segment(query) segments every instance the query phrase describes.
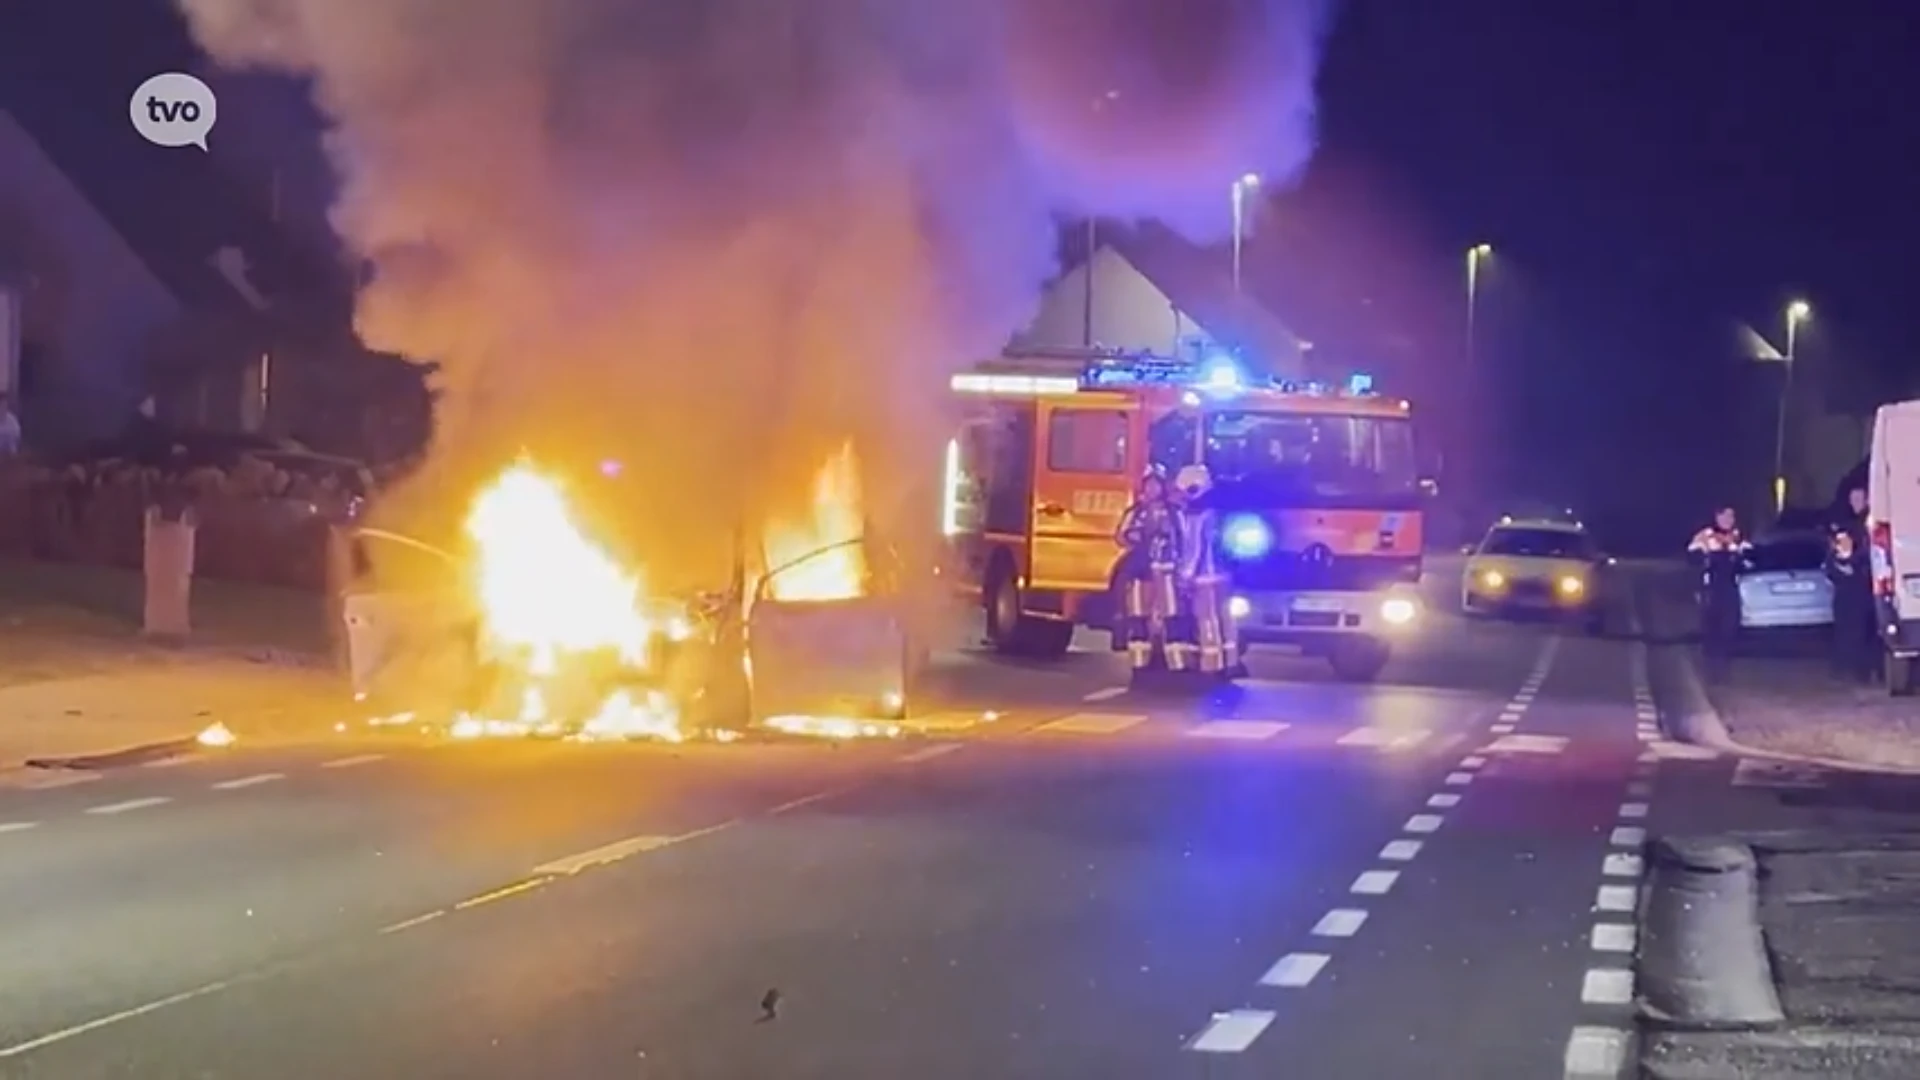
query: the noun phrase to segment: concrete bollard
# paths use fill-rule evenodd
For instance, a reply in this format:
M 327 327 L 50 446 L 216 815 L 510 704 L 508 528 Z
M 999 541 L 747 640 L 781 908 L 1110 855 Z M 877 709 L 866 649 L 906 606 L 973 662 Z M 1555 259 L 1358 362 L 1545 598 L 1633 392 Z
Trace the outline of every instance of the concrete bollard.
M 1638 980 L 1643 1016 L 1661 1026 L 1697 1030 L 1740 1030 L 1776 1026 L 1784 1021 L 1760 927 L 1757 865 L 1751 849 L 1744 844 L 1714 839 L 1660 839 L 1649 846 L 1649 878 L 1643 911 Z
M 143 527 L 143 634 L 172 639 L 185 639 L 191 634 L 191 599 L 197 525 L 190 509 L 169 516 L 159 507 L 150 507 L 145 511 Z

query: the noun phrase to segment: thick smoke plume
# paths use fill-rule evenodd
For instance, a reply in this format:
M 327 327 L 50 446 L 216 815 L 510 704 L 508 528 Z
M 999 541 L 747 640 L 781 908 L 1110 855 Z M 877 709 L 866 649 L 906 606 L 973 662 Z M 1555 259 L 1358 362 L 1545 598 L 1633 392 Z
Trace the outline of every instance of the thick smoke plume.
M 334 126 L 329 145 L 342 185 L 333 220 L 346 245 L 374 269 L 359 303 L 360 330 L 368 345 L 443 364 L 445 397 L 428 482 L 448 492 L 519 447 L 580 460 L 620 459 L 651 494 L 657 559 L 688 568 L 720 550 L 736 522 L 786 510 L 836 444 L 856 438 L 877 516 L 931 526 L 951 371 L 995 352 L 1031 314 L 1055 263 L 1057 214 L 1162 218 L 1201 241 L 1225 235 L 1231 180 L 1250 170 L 1284 182 L 1306 164 L 1313 142 L 1313 86 L 1327 0 L 180 0 L 199 40 L 223 65 L 305 75 Z

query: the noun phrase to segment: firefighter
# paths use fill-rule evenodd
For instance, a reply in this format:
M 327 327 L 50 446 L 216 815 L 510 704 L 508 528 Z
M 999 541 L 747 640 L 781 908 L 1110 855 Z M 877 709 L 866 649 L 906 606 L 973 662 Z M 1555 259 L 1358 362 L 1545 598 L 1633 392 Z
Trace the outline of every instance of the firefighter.
M 1736 513 L 1732 507 L 1723 507 L 1716 511 L 1712 523 L 1695 534 L 1688 546 L 1689 560 L 1701 574 L 1698 595 L 1703 656 L 1709 681 L 1718 681 L 1726 675 L 1738 637 L 1740 625 L 1740 603 L 1737 577 L 1741 559 L 1751 547 L 1738 528 Z
M 1872 593 L 1870 555 L 1865 519 L 1866 491 L 1854 488 L 1832 526 L 1826 571 L 1833 585 L 1833 665 L 1835 674 L 1845 679 L 1872 682 L 1877 675 L 1879 646 Z
M 1123 629 L 1131 666 L 1136 673 L 1151 668 L 1158 653 L 1172 668 L 1178 652 L 1164 650 L 1170 621 L 1177 612 L 1176 573 L 1179 563 L 1179 529 L 1177 513 L 1169 498 L 1164 472 L 1155 466 L 1142 475 L 1135 497 L 1122 519 L 1115 538 L 1123 551 L 1117 576 L 1122 591 Z
M 1182 580 L 1194 641 L 1198 648 L 1199 668 L 1203 673 L 1231 677 L 1239 667 L 1235 622 L 1230 611 L 1230 581 L 1218 556 L 1218 518 L 1210 503 L 1211 479 L 1207 467 L 1197 464 L 1184 467 L 1175 479 L 1183 510 Z

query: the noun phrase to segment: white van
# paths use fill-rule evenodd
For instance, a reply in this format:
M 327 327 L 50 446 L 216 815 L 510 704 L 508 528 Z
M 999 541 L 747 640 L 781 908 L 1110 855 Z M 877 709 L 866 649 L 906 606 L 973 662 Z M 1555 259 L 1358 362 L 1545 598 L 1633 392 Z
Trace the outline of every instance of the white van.
M 1882 639 L 1887 650 L 1886 677 L 1890 694 L 1905 696 L 1916 690 L 1915 660 L 1920 657 L 1920 400 L 1885 405 L 1877 409 L 1871 441 L 1868 476 L 1869 524 L 1873 583 Z

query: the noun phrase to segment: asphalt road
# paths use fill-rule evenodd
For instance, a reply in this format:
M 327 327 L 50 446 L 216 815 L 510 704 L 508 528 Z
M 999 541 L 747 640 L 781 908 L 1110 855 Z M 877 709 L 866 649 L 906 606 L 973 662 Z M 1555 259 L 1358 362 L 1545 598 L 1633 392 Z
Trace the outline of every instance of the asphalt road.
M 0 780 L 0 1077 L 273 1078 L 335 1077 L 938 1078 L 1561 1076 L 1577 1028 L 1580 1055 L 1602 1063 L 1624 1017 L 1618 931 L 1595 931 L 1635 868 L 1619 861 L 1651 777 L 1637 733 L 1634 645 L 1439 617 L 1373 687 L 1339 685 L 1314 661 L 1264 659 L 1239 695 L 1198 702 L 1125 693 L 1117 658 L 1095 652 L 1053 668 L 1013 668 L 977 655 L 953 658 L 941 684 L 955 715 L 995 709 L 999 719 L 947 737 L 869 743 L 655 747 L 360 742 L 207 755 L 168 767 Z M 778 988 L 777 1019 L 761 1021 L 761 999 Z

